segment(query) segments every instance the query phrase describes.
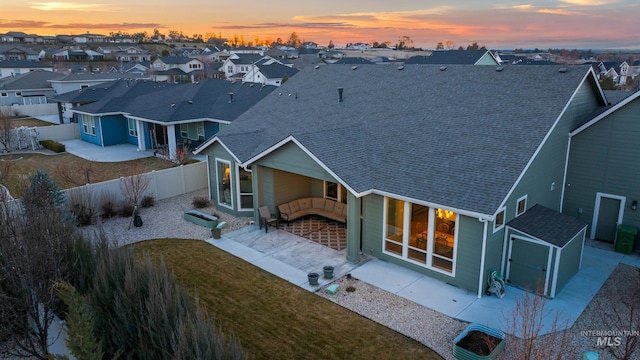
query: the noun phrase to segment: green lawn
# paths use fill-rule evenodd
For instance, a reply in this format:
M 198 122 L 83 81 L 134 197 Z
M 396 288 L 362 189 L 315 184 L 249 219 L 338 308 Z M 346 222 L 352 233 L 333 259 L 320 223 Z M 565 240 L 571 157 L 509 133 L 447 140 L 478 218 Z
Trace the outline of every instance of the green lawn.
M 290 283 L 200 240 L 162 239 L 133 244 L 137 256 L 147 251 L 155 261 L 163 258 L 168 268 L 174 272 L 178 280 L 193 294 L 197 294 L 199 301 L 222 327 L 225 332 L 232 332 L 238 335 L 244 348 L 249 354 L 249 359 L 442 359 L 438 354 L 417 342 Z

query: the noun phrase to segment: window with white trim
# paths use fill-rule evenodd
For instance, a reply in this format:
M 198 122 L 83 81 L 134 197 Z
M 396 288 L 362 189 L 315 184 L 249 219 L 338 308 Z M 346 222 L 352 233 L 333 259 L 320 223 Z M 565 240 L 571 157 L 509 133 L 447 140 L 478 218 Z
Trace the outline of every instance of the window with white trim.
M 95 118 L 92 116 L 84 114 L 81 114 L 82 128 L 84 133 L 87 134 L 92 135 L 96 135 Z
M 526 211 L 527 207 L 527 195 L 525 195 L 517 200 L 516 207 L 516 217 L 522 214 Z
M 324 183 L 324 196 L 325 198 L 344 203 L 347 204 L 347 190 L 343 185 L 334 182 L 326 181 Z
M 245 168 L 237 167 L 238 181 L 238 185 L 240 210 L 253 210 L 253 201 L 252 178 L 252 172 L 250 167 Z
M 134 119 L 128 119 L 128 125 L 129 135 L 132 136 L 136 137 L 138 136 L 137 127 L 137 121 Z
M 215 163 L 216 165 L 216 175 L 218 191 L 218 204 L 229 208 L 233 208 L 232 197 L 232 190 L 231 188 L 232 184 L 230 180 L 231 179 L 230 162 L 225 160 L 216 159 Z
M 8 93 L 6 92 L 1 92 L 0 95 L 0 97 L 8 97 Z
M 422 205 L 391 198 L 385 198 L 384 244 L 383 252 L 389 255 L 400 258 L 412 263 L 417 264 L 448 275 L 454 275 L 455 263 L 456 240 L 455 231 L 458 216 L 455 212 L 444 209 L 432 208 Z
M 500 230 L 504 227 L 505 223 L 506 208 L 502 207 L 500 210 L 496 215 L 494 221 L 494 230 L 492 231 L 496 232 Z

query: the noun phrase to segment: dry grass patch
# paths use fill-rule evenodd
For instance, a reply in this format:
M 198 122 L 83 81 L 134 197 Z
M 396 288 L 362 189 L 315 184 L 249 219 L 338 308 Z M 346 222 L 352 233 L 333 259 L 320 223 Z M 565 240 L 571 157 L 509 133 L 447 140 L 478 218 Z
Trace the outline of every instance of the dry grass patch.
M 194 240 L 164 239 L 137 243 L 133 245 L 138 256 L 147 251 L 155 261 L 162 258 L 190 293 L 197 294 L 199 301 L 223 328 L 225 332 L 232 331 L 238 335 L 250 359 L 442 359 L 439 355 L 423 345 L 407 337 L 294 285 L 202 241 Z
M 81 184 L 85 184 L 86 170 L 90 170 L 88 175 L 91 183 L 95 183 L 144 172 L 169 168 L 175 166 L 173 162 L 155 157 L 151 157 L 121 162 L 93 162 L 68 153 L 53 155 L 26 153 L 11 153 L 0 155 L 0 161 L 11 161 L 9 173 L 2 183 L 9 189 L 12 196 L 16 198 L 21 198 L 20 175 L 28 176 L 39 169 L 48 173 L 52 179 L 56 181 L 61 189 L 65 189 L 77 186 L 76 184 L 61 177 L 59 169 L 64 168 L 73 179 L 69 179 Z
M 11 122 L 11 128 L 17 128 L 22 126 L 31 127 L 40 127 L 56 125 L 45 121 L 33 118 L 19 118 L 17 119 L 12 119 Z

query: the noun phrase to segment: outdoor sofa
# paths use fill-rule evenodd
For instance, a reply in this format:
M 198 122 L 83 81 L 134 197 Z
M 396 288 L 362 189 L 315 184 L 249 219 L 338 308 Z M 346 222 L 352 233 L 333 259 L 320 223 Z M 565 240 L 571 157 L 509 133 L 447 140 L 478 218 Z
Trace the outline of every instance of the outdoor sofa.
M 342 223 L 346 223 L 347 212 L 347 208 L 346 204 L 329 199 L 318 197 L 305 197 L 278 205 L 279 217 L 288 222 L 289 222 L 308 215 L 317 215 Z

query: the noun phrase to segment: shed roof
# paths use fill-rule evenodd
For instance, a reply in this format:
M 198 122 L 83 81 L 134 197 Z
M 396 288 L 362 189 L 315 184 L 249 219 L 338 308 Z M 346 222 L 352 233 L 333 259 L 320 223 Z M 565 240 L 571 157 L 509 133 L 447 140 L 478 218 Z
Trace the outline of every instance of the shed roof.
M 574 216 L 564 214 L 538 204 L 536 204 L 524 213 L 508 222 L 507 226 L 549 243 L 557 247 L 562 248 L 571 240 L 583 229 L 587 226 L 586 222 Z

